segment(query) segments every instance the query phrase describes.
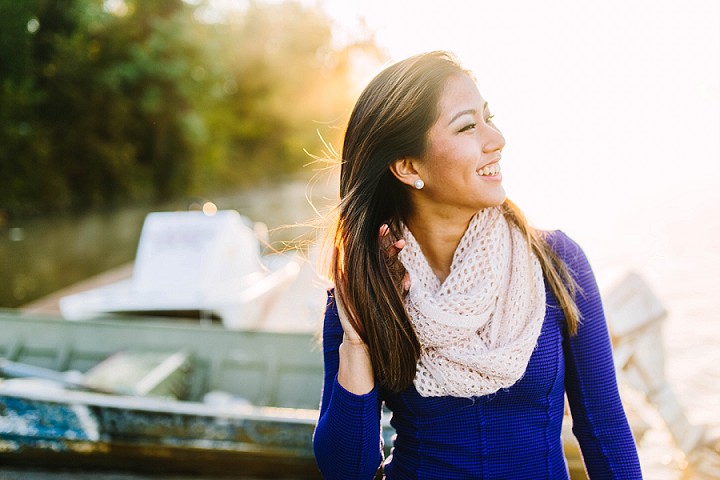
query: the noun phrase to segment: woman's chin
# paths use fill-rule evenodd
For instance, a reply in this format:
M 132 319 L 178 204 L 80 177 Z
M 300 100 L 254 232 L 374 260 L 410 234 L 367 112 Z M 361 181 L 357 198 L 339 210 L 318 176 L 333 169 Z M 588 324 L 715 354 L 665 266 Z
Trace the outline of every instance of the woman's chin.
M 504 203 L 507 197 L 504 188 L 500 187 L 490 195 L 484 195 L 482 201 L 478 203 L 480 203 L 480 209 L 495 207 L 500 206 Z

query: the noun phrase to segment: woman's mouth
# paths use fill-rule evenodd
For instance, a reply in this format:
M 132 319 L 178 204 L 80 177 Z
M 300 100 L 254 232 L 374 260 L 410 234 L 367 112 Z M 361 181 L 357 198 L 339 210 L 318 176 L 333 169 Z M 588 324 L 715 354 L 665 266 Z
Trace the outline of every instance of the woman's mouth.
M 494 163 L 477 170 L 476 173 L 479 176 L 494 176 L 500 174 L 501 170 L 499 163 Z

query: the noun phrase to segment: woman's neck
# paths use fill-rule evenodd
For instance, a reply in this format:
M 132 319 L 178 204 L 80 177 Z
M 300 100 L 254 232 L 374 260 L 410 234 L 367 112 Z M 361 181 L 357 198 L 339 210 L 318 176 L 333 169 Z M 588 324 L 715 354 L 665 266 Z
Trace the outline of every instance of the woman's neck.
M 461 215 L 454 216 L 425 214 L 413 214 L 407 220 L 407 226 L 419 244 L 424 256 L 441 284 L 449 275 L 456 248 L 459 244 L 473 216 Z

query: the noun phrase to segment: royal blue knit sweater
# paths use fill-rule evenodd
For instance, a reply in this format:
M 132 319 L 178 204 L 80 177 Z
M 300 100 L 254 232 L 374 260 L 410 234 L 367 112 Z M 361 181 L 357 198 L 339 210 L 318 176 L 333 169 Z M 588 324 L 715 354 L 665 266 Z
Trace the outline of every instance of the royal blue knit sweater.
M 590 480 L 612 479 L 633 480 L 642 478 L 636 448 L 618 392 L 608 331 L 596 281 L 585 256 L 579 247 L 562 232 L 554 232 L 548 235 L 549 244 L 567 264 L 580 287 L 577 303 L 583 318 L 576 336 L 568 336 L 564 317 L 556 298 L 547 286 L 547 308 L 542 330 L 524 376 L 514 385 L 490 395 L 472 398 L 444 397 L 421 397 L 413 386 L 393 395 L 377 387 L 365 395 L 352 395 L 337 382 L 338 350 L 343 334 L 335 304 L 330 293 L 325 316 L 323 342 L 325 374 L 319 419 L 313 441 L 318 466 L 326 479 L 373 479 L 382 461 L 380 417 L 383 402 L 392 412 L 391 423 L 397 433 L 391 456 L 384 463 L 386 479 L 427 479 L 560 480 L 569 478 L 561 438 L 565 393 L 569 402 L 573 423 L 573 431 L 579 442 Z

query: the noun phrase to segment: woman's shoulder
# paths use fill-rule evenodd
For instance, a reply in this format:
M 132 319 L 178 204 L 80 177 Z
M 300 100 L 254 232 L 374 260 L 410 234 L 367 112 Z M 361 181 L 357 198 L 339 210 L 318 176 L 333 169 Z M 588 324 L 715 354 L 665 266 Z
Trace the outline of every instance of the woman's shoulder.
M 586 263 L 587 259 L 583 250 L 577 242 L 561 230 L 542 230 L 540 232 L 544 240 L 553 251 L 560 258 L 568 265 L 573 265 L 578 263 Z
M 579 244 L 564 232 L 561 230 L 540 230 L 540 234 L 554 252 L 561 258 L 565 260 L 580 255 L 584 256 L 583 251 Z

